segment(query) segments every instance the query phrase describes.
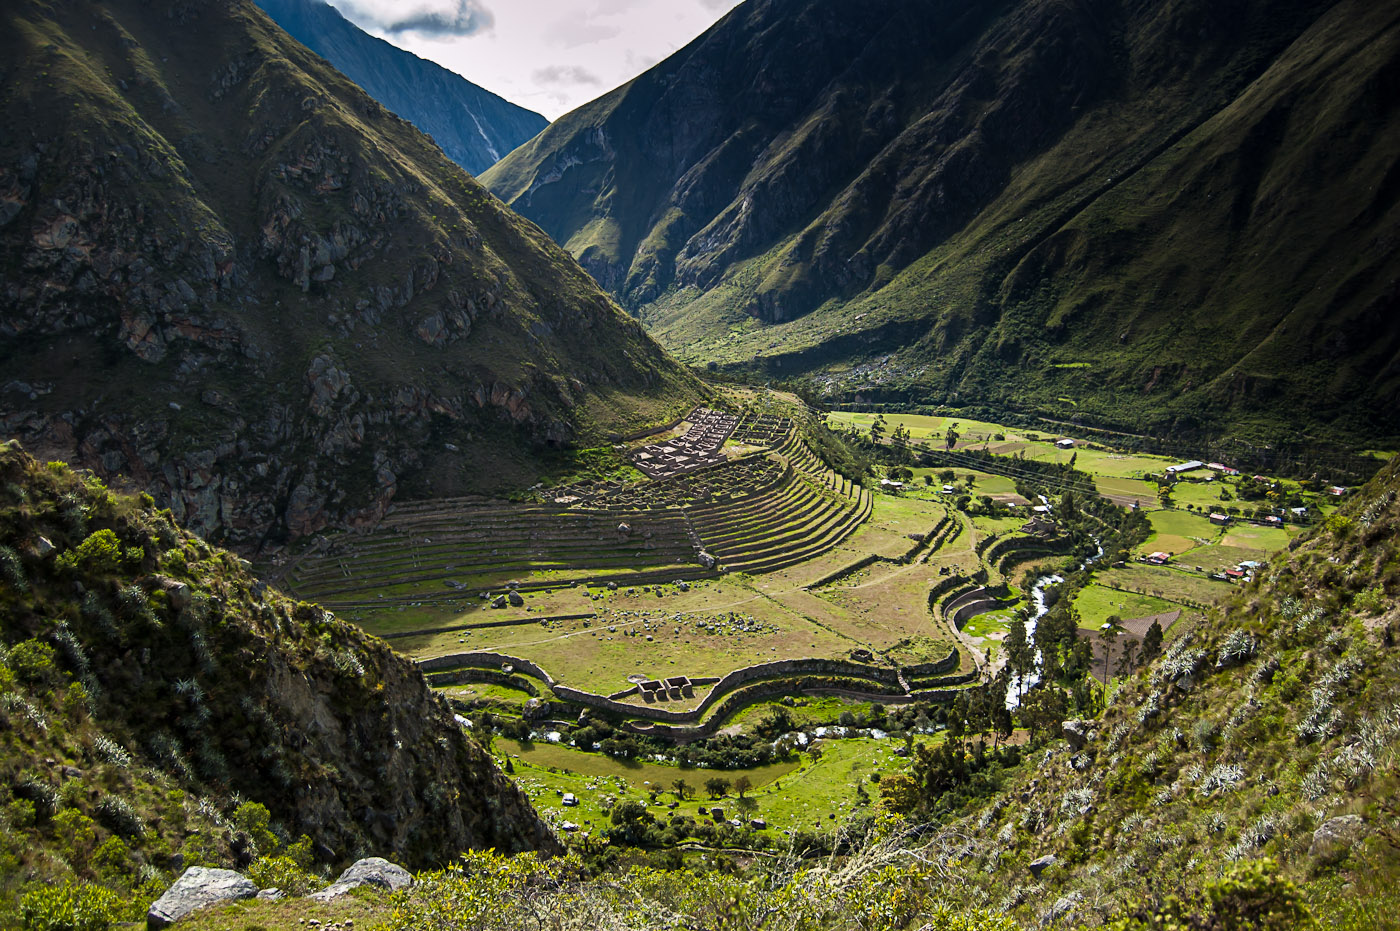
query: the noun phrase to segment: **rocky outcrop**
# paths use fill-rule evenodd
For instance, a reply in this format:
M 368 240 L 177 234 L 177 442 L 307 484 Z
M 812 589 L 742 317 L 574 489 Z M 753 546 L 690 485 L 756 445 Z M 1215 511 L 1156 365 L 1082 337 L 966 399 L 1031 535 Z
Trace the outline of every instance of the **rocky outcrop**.
M 120 0 L 91 15 L 65 5 L 19 4 L 7 9 L 0 44 L 9 77 L 0 88 L 0 116 L 23 130 L 0 137 L 0 245 L 10 264 L 0 280 L 0 350 L 7 376 L 0 388 L 0 435 L 146 489 L 198 532 L 248 549 L 329 527 L 356 527 L 375 521 L 396 496 L 499 491 L 531 484 L 534 452 L 633 429 L 645 405 L 694 394 L 697 385 L 605 297 L 570 258 L 535 229 L 500 207 L 429 140 L 288 37 L 248 1 L 191 0 L 174 5 Z M 472 468 L 487 447 L 510 452 L 518 471 Z M 59 37 L 80 68 L 50 63 L 56 47 L 33 36 Z M 42 30 L 17 28 L 12 16 L 43 21 Z
M 147 927 L 154 930 L 165 928 L 199 909 L 225 902 L 256 897 L 259 891 L 255 883 L 233 870 L 201 867 L 191 867 L 155 902 L 151 905 L 147 915 Z
M 413 877 L 408 871 L 380 857 L 369 857 L 358 861 L 341 873 L 335 882 L 324 889 L 312 894 L 309 898 L 318 901 L 328 901 L 347 894 L 357 888 L 368 885 L 387 891 L 397 891 L 413 884 Z

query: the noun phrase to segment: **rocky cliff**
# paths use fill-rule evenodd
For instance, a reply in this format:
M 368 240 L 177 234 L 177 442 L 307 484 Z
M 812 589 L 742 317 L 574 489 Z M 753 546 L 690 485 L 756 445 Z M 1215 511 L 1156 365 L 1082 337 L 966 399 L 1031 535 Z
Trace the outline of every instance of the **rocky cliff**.
M 451 159 L 473 174 L 478 174 L 549 125 L 543 116 L 513 104 L 446 69 L 365 33 L 322 0 L 258 0 L 258 4 L 289 34 L 328 61 L 390 110 L 431 136 Z
M 6 689 L 0 767 L 4 784 L 33 805 L 32 817 L 6 822 L 14 830 L 34 829 L 29 853 L 6 840 L 0 856 L 27 858 L 42 875 L 58 867 L 34 857 L 64 835 L 49 823 L 63 807 L 71 824 L 88 824 L 84 853 L 66 853 L 68 869 L 100 872 L 101 859 L 87 856 L 108 832 L 124 839 L 126 855 L 158 869 L 271 854 L 272 839 L 238 835 L 233 810 L 246 801 L 266 806 L 284 842 L 307 834 L 316 859 L 333 863 L 382 852 L 421 866 L 448 862 L 465 848 L 556 851 L 559 844 L 519 791 L 463 729 L 410 662 L 314 605 L 292 602 L 257 582 L 240 559 L 186 532 L 148 497 L 123 497 L 61 463 L 38 464 L 12 443 L 0 445 L 0 680 Z
M 811 0 L 750 0 L 653 70 L 559 120 L 482 176 L 499 197 L 547 230 L 685 360 L 771 376 L 805 376 L 835 397 L 974 404 L 1157 430 L 1231 426 L 1259 434 L 1303 426 L 1324 435 L 1394 434 L 1400 375 L 1393 240 L 1400 209 L 1395 167 L 1400 5 L 1349 0 L 1176 0 L 1167 4 L 1122 0 L 881 0 L 852 11 Z
M 0 435 L 147 488 L 196 531 L 243 547 L 376 519 L 394 496 L 500 491 L 534 482 L 540 450 L 593 442 L 683 409 L 697 386 L 538 229 L 507 211 L 425 137 L 289 37 L 250 2 L 34 2 L 7 4 L 0 33 L 0 244 Z

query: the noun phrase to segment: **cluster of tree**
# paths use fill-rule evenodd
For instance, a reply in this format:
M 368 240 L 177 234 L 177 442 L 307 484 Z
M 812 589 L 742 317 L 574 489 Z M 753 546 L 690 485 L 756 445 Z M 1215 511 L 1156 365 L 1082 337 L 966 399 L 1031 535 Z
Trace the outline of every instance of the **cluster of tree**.
M 839 431 L 831 429 L 825 422 L 810 421 L 804 429 L 803 436 L 808 445 L 817 456 L 835 471 L 854 483 L 861 484 L 872 474 L 874 458 L 865 439 L 854 431 Z

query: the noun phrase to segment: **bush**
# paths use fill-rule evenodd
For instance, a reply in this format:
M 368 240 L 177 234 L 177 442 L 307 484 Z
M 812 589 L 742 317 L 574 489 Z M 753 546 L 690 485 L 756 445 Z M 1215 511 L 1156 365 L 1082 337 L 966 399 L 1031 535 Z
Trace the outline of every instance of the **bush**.
M 263 856 L 254 861 L 247 870 L 248 877 L 261 888 L 277 888 L 292 896 L 303 896 L 320 888 L 324 883 L 320 877 L 306 870 L 291 856 Z
M 70 885 L 60 887 L 42 887 L 26 892 L 21 901 L 21 926 L 24 931 L 106 931 L 114 922 L 125 919 L 124 902 L 116 893 L 103 887 L 89 884 Z
M 138 547 L 123 548 L 121 541 L 112 529 L 102 529 L 91 534 L 76 547 L 60 555 L 55 563 L 59 568 L 71 570 L 80 569 L 95 573 L 110 574 L 120 571 L 130 564 L 139 562 L 144 552 Z
M 108 796 L 99 803 L 97 810 L 98 819 L 103 825 L 116 834 L 133 839 L 139 839 L 145 834 L 145 827 L 143 821 L 130 804 L 123 799 L 113 796 Z
M 31 639 L 15 645 L 10 651 L 8 664 L 20 680 L 35 685 L 46 683 L 55 668 L 55 649 L 37 640 Z

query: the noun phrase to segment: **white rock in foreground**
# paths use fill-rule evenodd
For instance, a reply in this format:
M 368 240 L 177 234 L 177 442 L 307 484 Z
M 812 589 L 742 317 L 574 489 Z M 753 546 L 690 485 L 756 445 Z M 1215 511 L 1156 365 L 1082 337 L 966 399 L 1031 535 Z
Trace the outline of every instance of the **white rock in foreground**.
M 235 871 L 215 868 L 191 867 L 149 908 L 146 925 L 151 929 L 162 929 L 198 909 L 223 902 L 255 897 L 259 891 L 256 884 Z
M 373 857 L 359 860 L 343 872 L 334 884 L 308 897 L 317 901 L 328 901 L 343 895 L 360 886 L 367 885 L 374 885 L 389 891 L 396 891 L 411 885 L 414 879 L 405 869 L 380 857 Z

